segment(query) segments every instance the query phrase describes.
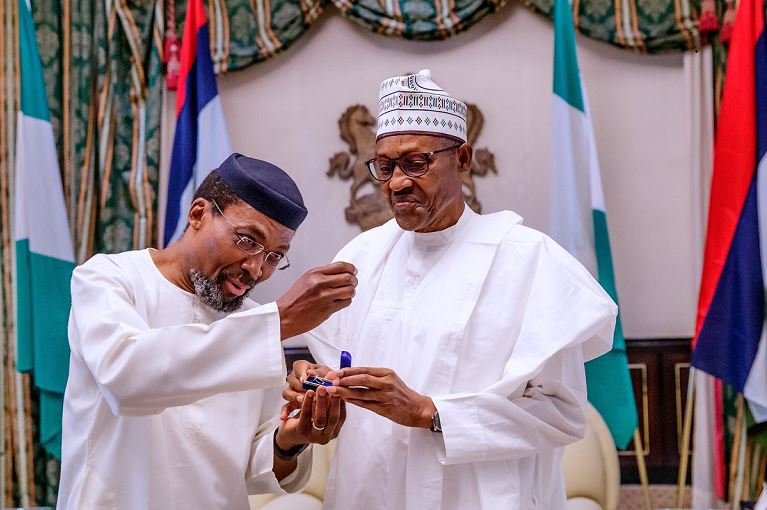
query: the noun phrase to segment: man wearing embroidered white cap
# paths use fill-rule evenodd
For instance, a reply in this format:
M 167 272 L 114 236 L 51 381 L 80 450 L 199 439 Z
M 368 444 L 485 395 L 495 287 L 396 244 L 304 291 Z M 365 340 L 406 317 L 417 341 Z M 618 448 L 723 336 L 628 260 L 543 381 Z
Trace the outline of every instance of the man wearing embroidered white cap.
M 300 380 L 314 371 L 335 381 L 329 391 L 349 403 L 346 427 L 341 431 L 325 503 L 328 509 L 451 509 L 559 510 L 566 506 L 560 463 L 562 447 L 580 438 L 584 431 L 586 392 L 584 362 L 610 350 L 617 307 L 590 274 L 570 255 L 545 235 L 522 225 L 522 218 L 509 210 L 480 216 L 464 205 L 461 175 L 471 169 L 472 149 L 466 141 L 466 106 L 433 83 L 429 71 L 388 79 L 380 87 L 376 156 L 367 165 L 394 211 L 394 220 L 356 237 L 335 257 L 357 267 L 359 283 L 353 304 L 304 336 L 320 366 L 297 361 L 286 398 L 300 400 Z M 353 353 L 355 367 L 331 371 L 340 349 Z

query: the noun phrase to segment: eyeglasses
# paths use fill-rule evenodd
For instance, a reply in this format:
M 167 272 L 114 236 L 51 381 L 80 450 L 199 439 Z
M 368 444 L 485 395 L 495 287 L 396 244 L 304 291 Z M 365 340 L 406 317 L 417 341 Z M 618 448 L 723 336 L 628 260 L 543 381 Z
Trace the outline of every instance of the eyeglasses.
M 232 229 L 238 239 L 236 243 L 237 247 L 250 255 L 257 255 L 265 251 L 265 247 L 250 237 L 237 232 L 237 227 L 229 221 L 215 201 L 211 201 L 222 217 Z M 287 255 L 278 252 L 270 251 L 265 255 L 265 262 L 279 270 L 285 270 L 291 265 Z
M 428 171 L 432 158 L 435 154 L 458 148 L 464 144 L 459 144 L 437 150 L 428 152 L 409 152 L 404 154 L 397 158 L 390 158 L 383 156 L 377 156 L 367 161 L 366 165 L 370 173 L 375 180 L 381 182 L 385 182 L 391 179 L 393 175 L 395 166 L 399 166 L 406 175 L 413 178 L 422 176 Z

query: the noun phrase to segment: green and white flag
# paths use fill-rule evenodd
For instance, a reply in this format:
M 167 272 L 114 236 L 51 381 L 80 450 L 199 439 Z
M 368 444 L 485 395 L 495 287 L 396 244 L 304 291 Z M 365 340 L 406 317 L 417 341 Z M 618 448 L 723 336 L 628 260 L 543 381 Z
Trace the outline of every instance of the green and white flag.
M 552 237 L 579 260 L 595 277 L 616 303 L 618 302 L 607 226 L 603 193 L 595 140 L 583 83 L 578 67 L 572 13 L 568 0 L 555 0 L 554 25 L 555 29 L 552 122 L 552 144 L 550 233 Z M 612 351 L 586 364 L 586 369 L 589 400 L 604 418 L 618 447 L 622 449 L 628 445 L 638 425 L 636 406 L 628 368 L 625 343 L 619 315 L 614 335 Z
M 47 102 L 40 56 L 36 42 L 34 25 L 26 1 L 19 0 L 19 38 L 21 86 L 20 110 L 17 116 L 14 229 L 16 242 L 17 336 L 17 367 L 19 371 L 32 373 L 34 382 L 40 392 L 40 441 L 49 453 L 61 458 L 61 424 L 63 397 L 68 373 L 69 355 L 67 324 L 71 300 L 70 281 L 74 263 L 73 247 L 69 229 L 56 148 Z

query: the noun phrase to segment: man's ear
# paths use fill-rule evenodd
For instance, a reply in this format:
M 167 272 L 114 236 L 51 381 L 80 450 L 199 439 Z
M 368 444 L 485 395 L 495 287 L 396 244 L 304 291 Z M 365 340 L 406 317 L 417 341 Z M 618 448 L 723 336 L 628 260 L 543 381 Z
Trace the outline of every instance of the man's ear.
M 473 154 L 473 148 L 469 143 L 465 143 L 457 148 L 457 156 L 459 164 L 459 172 L 461 173 L 470 172 L 472 164 Z
M 202 220 L 210 203 L 203 198 L 199 197 L 192 202 L 188 216 L 189 227 L 193 229 L 198 230 L 202 224 Z

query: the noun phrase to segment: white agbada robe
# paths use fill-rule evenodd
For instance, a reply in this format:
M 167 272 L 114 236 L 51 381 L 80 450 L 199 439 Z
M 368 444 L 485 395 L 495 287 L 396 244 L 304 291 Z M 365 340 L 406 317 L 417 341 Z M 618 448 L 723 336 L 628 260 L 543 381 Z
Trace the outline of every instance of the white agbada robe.
M 280 335 L 279 314 L 275 303 L 259 306 L 247 299 L 242 311 L 228 315 L 211 310 L 194 296 L 171 283 L 157 269 L 148 250 L 96 256 L 74 270 L 69 335 L 71 351 L 69 377 L 65 395 L 61 476 L 57 508 L 74 510 L 107 509 L 143 510 L 200 509 L 249 509 L 248 493 L 298 491 L 306 482 L 310 473 L 311 448 L 299 456 L 299 467 L 279 483 L 273 473 L 273 437 L 286 373 Z
M 480 217 L 467 207 L 458 224 L 443 231 L 423 234 L 402 231 L 393 221 L 358 236 L 335 257 L 358 267 L 359 286 L 353 304 L 304 337 L 318 362 L 337 368 L 339 349 L 351 351 L 354 365 L 392 368 L 411 389 L 432 397 L 439 412 L 443 433 L 400 426 L 374 413 L 351 405 L 339 438 L 324 508 L 340 510 L 467 510 L 558 510 L 566 507 L 560 463 L 562 446 L 579 439 L 584 433 L 586 389 L 583 362 L 610 350 L 617 307 L 587 271 L 570 255 L 545 235 L 521 225 L 521 217 L 508 211 Z

